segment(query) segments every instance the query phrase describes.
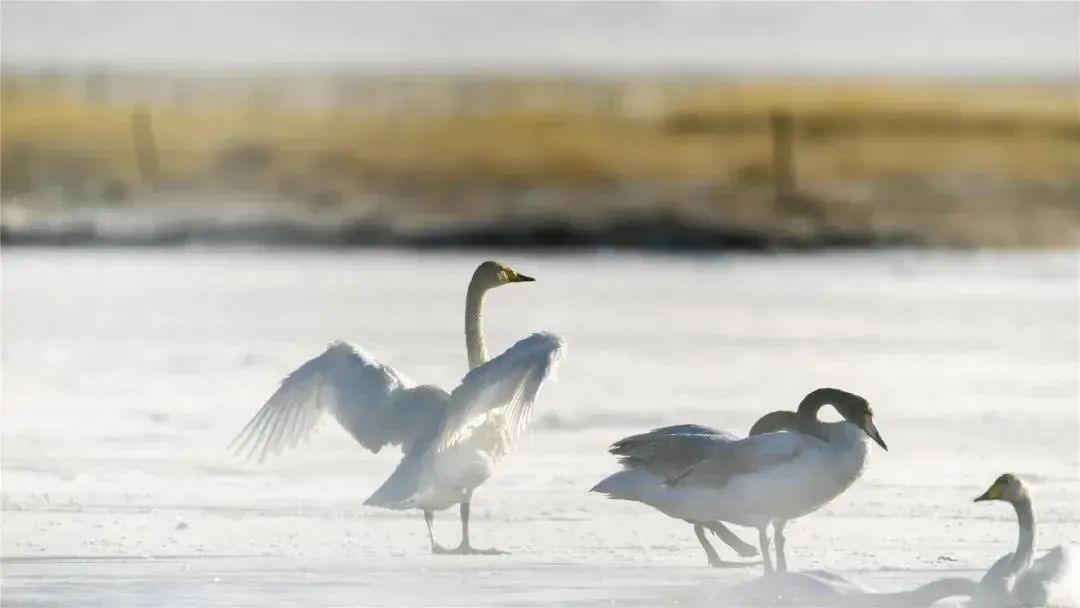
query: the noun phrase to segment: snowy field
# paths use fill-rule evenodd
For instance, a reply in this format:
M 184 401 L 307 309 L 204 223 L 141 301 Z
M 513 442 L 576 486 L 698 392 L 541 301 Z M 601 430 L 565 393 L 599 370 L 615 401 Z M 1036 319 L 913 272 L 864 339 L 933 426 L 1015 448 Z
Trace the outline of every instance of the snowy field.
M 1078 411 L 1078 256 L 1074 253 L 887 253 L 784 256 L 430 255 L 390 252 L 9 250 L 3 252 L 2 519 L 2 601 L 4 606 L 598 606 L 721 605 L 727 586 L 757 575 L 757 570 L 710 570 L 688 524 L 668 519 L 642 505 L 611 501 L 586 491 L 616 465 L 604 448 L 626 434 L 669 423 L 698 422 L 742 432 L 765 411 L 792 407 L 813 387 L 836 385 L 868 397 L 890 452 L 874 449 L 865 477 L 827 507 L 788 526 L 788 556 L 793 569 L 832 569 L 881 590 L 904 589 L 946 575 L 976 576 L 1016 542 L 1014 514 L 1004 503 L 971 503 L 1003 471 L 1017 472 L 1033 484 L 1042 546 L 1080 541 L 1080 415 Z M 233 459 L 225 448 L 285 374 L 338 337 L 357 343 L 417 380 L 452 386 L 466 369 L 462 324 L 464 286 L 477 262 L 493 256 L 538 280 L 498 289 L 487 300 L 486 331 L 493 354 L 538 328 L 562 333 L 569 348 L 556 382 L 542 390 L 530 434 L 473 499 L 473 543 L 511 551 L 500 557 L 432 556 L 420 513 L 377 510 L 360 505 L 397 463 L 397 453 L 368 454 L 330 420 L 302 447 L 257 467 Z M 459 541 L 457 512 L 438 513 L 435 532 L 447 546 Z M 750 542 L 753 530 L 734 528 Z

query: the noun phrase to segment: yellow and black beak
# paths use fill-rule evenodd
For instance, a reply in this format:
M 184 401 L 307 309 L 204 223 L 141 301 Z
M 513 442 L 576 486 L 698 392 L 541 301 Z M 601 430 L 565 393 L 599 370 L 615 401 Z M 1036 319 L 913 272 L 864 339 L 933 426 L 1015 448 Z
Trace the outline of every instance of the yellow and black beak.
M 1001 498 L 1003 490 L 1002 484 L 996 483 L 988 489 L 988 490 L 978 497 L 974 499 L 974 502 L 993 500 L 997 500 Z
M 510 275 L 510 282 L 533 282 L 536 280 L 532 277 L 515 272 L 512 271 Z

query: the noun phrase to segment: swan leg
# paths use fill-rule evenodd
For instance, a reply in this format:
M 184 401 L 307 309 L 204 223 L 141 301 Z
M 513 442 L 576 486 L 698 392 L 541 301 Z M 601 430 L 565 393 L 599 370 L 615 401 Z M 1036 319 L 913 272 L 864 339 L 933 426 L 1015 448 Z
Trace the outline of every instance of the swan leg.
M 706 528 L 715 532 L 712 524 L 703 524 L 691 522 L 693 523 L 695 534 L 706 553 L 708 560 L 710 566 L 720 568 L 736 568 L 756 565 L 757 562 L 731 562 L 722 560 L 708 541 L 705 532 Z M 723 528 L 729 534 L 739 543 L 743 542 L 727 529 Z M 753 554 L 757 554 L 757 550 L 752 547 Z M 721 536 L 721 540 L 726 540 Z
M 785 545 L 784 527 L 786 526 L 787 521 L 773 521 L 775 536 L 775 545 L 777 557 L 777 568 L 779 572 L 787 572 L 786 556 L 784 551 Z
M 716 567 L 722 562 L 715 550 L 708 541 L 705 535 L 705 530 L 702 524 L 694 523 L 693 526 L 695 534 L 706 554 L 710 566 Z
M 744 541 L 728 528 L 718 521 L 703 525 L 708 529 L 732 549 L 742 557 L 750 558 L 758 556 L 758 549 L 752 545 Z
M 423 510 L 424 517 L 428 532 L 429 540 L 433 554 L 444 554 L 448 552 L 447 550 L 436 542 L 433 532 L 433 525 L 434 515 L 433 511 L 427 510 Z
M 454 549 L 442 549 L 438 553 L 446 554 L 467 555 L 503 555 L 508 553 L 497 549 L 479 549 L 472 547 L 469 538 L 470 502 L 466 501 L 461 503 L 460 508 L 460 515 L 462 527 L 462 539 L 460 545 Z
M 765 573 L 768 574 L 773 572 L 773 565 L 769 548 L 769 538 L 767 532 L 767 523 L 758 528 L 758 531 L 760 550 Z

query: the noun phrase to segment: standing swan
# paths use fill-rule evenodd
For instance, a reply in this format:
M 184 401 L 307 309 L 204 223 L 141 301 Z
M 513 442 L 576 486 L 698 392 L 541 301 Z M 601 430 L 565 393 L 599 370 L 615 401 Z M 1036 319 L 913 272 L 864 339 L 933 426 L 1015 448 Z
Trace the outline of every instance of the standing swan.
M 1075 589 L 1068 589 L 1069 583 L 1080 584 L 1071 552 L 1061 546 L 1057 546 L 1038 559 L 1034 559 L 1036 527 L 1030 492 L 1021 479 L 1007 472 L 996 479 L 988 490 L 976 498 L 975 502 L 998 500 L 1010 503 L 1016 512 L 1019 530 L 1016 550 L 1003 556 L 990 568 L 981 581 L 973 603 L 980 608 L 991 607 L 1074 605 L 1080 602 Z
M 643 502 L 670 516 L 697 524 L 720 521 L 757 528 L 765 571 L 773 570 L 766 527 L 772 522 L 776 537 L 777 569 L 787 571 L 783 531 L 787 521 L 814 512 L 845 491 L 861 474 L 868 456 L 868 437 L 888 449 L 873 423 L 872 412 L 865 398 L 839 389 L 821 388 L 806 395 L 796 412 L 773 412 L 759 420 L 749 437 L 740 440 L 726 434 L 678 433 L 647 433 L 626 438 L 613 445 L 610 452 L 619 456 L 624 469 L 602 480 L 592 489 L 613 498 Z M 827 424 L 817 419 L 819 409 L 830 403 L 845 420 Z M 776 425 L 792 428 L 793 432 L 762 432 Z
M 715 443 L 724 443 L 739 440 L 736 436 L 727 432 L 696 424 L 684 424 L 655 429 L 647 433 L 626 438 L 613 445 L 608 452 L 633 462 L 633 446 L 644 441 L 651 441 L 664 436 L 682 436 L 686 438 L 682 445 L 684 452 L 677 457 L 687 459 L 682 463 L 687 466 L 708 457 L 713 451 Z M 710 566 L 721 568 L 743 567 L 753 565 L 760 562 L 728 562 L 721 559 L 707 539 L 706 530 L 711 532 L 742 557 L 750 558 L 758 555 L 758 549 L 742 540 L 720 521 L 708 522 L 691 522 L 695 535 L 705 552 Z M 815 412 L 805 408 L 800 414 L 788 411 L 775 411 L 762 416 L 752 427 L 748 435 L 755 435 L 783 430 L 813 429 L 806 422 L 815 419 Z M 599 484 L 591 491 L 602 491 Z
M 494 463 L 504 456 L 526 425 L 541 384 L 553 373 L 564 347 L 561 337 L 543 331 L 521 340 L 488 362 L 481 327 L 483 297 L 488 290 L 508 284 L 535 280 L 498 263 L 487 260 L 476 269 L 469 284 L 466 298 L 465 335 L 470 370 L 451 394 L 434 385 L 418 385 L 358 347 L 339 342 L 332 343 L 325 352 L 292 372 L 230 445 L 239 453 L 262 460 L 269 453 L 278 453 L 287 445 L 295 446 L 313 429 L 323 413 L 328 412 L 362 445 L 375 454 L 386 445 L 400 445 L 405 455 L 390 477 L 363 504 L 392 509 L 422 509 L 432 550 L 439 554 L 496 554 L 502 551 L 474 549 L 469 540 L 470 503 L 473 491 L 489 477 Z M 434 511 L 448 508 L 459 503 L 463 538 L 457 549 L 446 549 L 435 541 L 433 530 Z

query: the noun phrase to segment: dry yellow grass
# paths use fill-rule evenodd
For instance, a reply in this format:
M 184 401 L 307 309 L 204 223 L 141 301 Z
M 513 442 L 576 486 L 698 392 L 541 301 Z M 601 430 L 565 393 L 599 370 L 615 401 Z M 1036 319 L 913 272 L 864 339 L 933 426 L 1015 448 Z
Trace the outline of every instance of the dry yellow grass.
M 830 192 L 833 185 L 933 179 L 958 175 L 1037 184 L 1076 184 L 1080 171 L 1080 111 L 1076 87 L 951 87 L 890 84 L 752 84 L 657 88 L 647 107 L 620 114 L 611 104 L 591 107 L 572 95 L 563 106 L 554 92 L 542 109 L 512 104 L 468 115 L 381 115 L 361 106 L 331 109 L 270 106 L 233 96 L 229 102 L 143 105 L 97 102 L 22 86 L 3 92 L 0 149 L 3 154 L 4 192 L 29 191 L 52 176 L 76 173 L 83 179 L 113 180 L 135 195 L 142 187 L 132 139 L 132 114 L 138 110 L 148 114 L 158 154 L 159 186 L 201 186 L 232 177 L 240 162 L 244 187 L 286 194 L 298 184 L 323 184 L 345 197 L 393 182 L 434 189 L 481 183 L 504 186 L 605 185 L 620 183 L 714 183 L 767 189 L 772 174 L 768 115 L 779 110 L 795 118 L 795 172 L 799 186 L 809 192 Z M 978 197 L 961 202 L 965 213 L 997 208 Z M 874 216 L 873 222 L 904 223 L 904 211 L 889 210 Z M 1066 205 L 1064 219 L 1075 226 L 1077 209 Z M 511 100 L 514 84 L 491 88 Z M 767 223 L 775 208 L 759 212 L 756 220 Z
M 356 111 L 264 109 L 255 104 L 226 106 L 160 105 L 144 108 L 150 117 L 164 176 L 191 179 L 212 168 L 216 155 L 231 144 L 258 143 L 275 153 L 271 163 L 293 171 L 307 171 L 328 153 L 369 173 L 401 173 L 438 180 L 516 180 L 527 182 L 726 179 L 754 173 L 754 166 L 768 164 L 770 150 L 765 118 L 769 111 L 784 110 L 795 116 L 797 169 L 801 179 L 863 179 L 890 176 L 965 173 L 1052 180 L 1080 175 L 1080 136 L 1075 89 L 955 88 L 833 85 L 759 85 L 704 88 L 666 100 L 655 117 L 639 119 L 572 111 L 507 112 L 479 117 L 382 119 Z M 127 181 L 136 177 L 131 128 L 133 105 L 97 103 L 22 90 L 4 97 L 0 135 L 5 151 L 23 144 L 42 154 L 80 161 Z M 689 131 L 672 122 L 694 118 Z M 959 132 L 946 132 L 949 125 L 969 125 Z M 907 122 L 890 127 L 900 117 Z

